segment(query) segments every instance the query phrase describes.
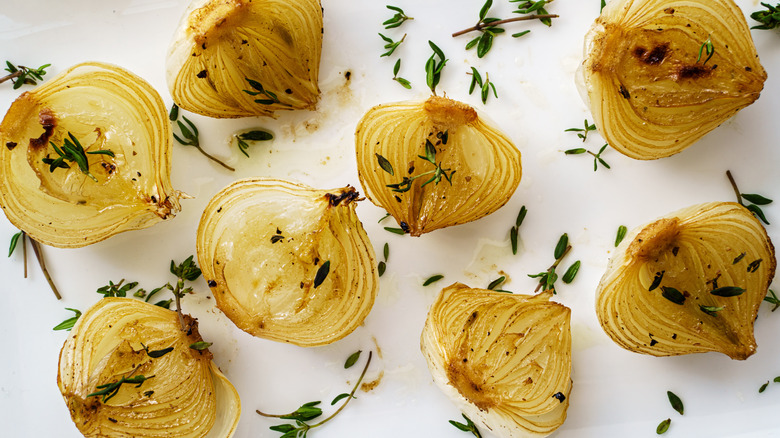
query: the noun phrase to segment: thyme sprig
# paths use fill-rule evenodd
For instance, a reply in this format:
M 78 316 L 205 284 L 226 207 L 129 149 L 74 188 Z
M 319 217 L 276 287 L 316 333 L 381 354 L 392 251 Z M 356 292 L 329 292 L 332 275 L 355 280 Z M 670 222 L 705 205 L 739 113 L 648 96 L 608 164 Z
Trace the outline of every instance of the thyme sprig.
M 343 393 L 335 397 L 331 405 L 335 405 L 338 401 L 345 400 L 336 411 L 325 419 L 313 424 L 307 423 L 322 415 L 322 409 L 318 406 L 322 401 L 314 401 L 302 404 L 300 407 L 291 413 L 279 415 L 275 414 L 268 414 L 256 409 L 256 413 L 264 417 L 284 419 L 294 421 L 294 424 L 287 423 L 271 426 L 270 429 L 282 434 L 279 438 L 305 438 L 311 429 L 322 426 L 339 414 L 354 397 L 354 395 L 362 382 L 371 362 L 373 352 L 370 351 L 365 365 L 358 379 L 352 389 L 350 393 Z M 355 354 L 350 356 L 345 364 L 345 368 L 349 368 L 348 363 Z M 356 363 L 357 357 L 354 358 Z
M 595 153 L 587 149 L 583 148 L 578 148 L 570 149 L 563 152 L 567 155 L 577 155 L 587 153 L 594 157 L 594 172 L 598 170 L 599 162 L 604 168 L 610 169 L 610 166 L 601 156 L 608 146 L 608 144 L 604 144 L 597 153 Z
M 754 214 L 758 218 L 766 224 L 770 224 L 763 211 L 759 206 L 768 205 L 774 201 L 759 194 L 741 193 L 733 176 L 729 169 L 726 174 L 736 195 L 738 203 L 746 208 Z M 748 201 L 747 205 L 744 201 Z
M 461 423 L 454 420 L 449 420 L 449 423 L 461 431 L 468 432 L 472 433 L 475 437 L 482 438 L 482 436 L 475 424 L 464 414 L 461 415 L 466 421 L 466 423 Z
M 5 71 L 9 72 L 9 74 L 0 78 L 0 83 L 2 83 L 11 80 L 13 84 L 13 89 L 19 89 L 23 84 L 33 85 L 37 85 L 38 81 L 42 81 L 44 76 L 47 72 L 44 70 L 52 65 L 50 64 L 45 64 L 35 69 L 20 65 L 16 66 L 9 61 L 6 61 L 6 66 Z
M 178 278 L 174 287 L 168 282 L 164 287 L 172 291 L 175 297 L 176 309 L 182 329 L 186 328 L 183 317 L 180 300 L 186 295 L 193 292 L 192 287 L 185 287 L 185 281 L 192 282 L 201 276 L 201 270 L 194 261 L 192 255 L 179 264 L 171 260 L 169 271 Z
M 436 95 L 435 89 L 441 78 L 441 73 L 448 60 L 441 49 L 430 40 L 428 42 L 433 52 L 426 62 L 425 66 L 426 78 L 426 83 L 434 95 Z
M 65 330 L 70 331 L 73 327 L 79 318 L 83 313 L 77 309 L 69 308 L 64 308 L 75 313 L 74 316 L 63 321 L 54 327 L 53 330 L 56 331 Z
M 761 2 L 761 5 L 767 9 L 765 10 L 761 10 L 751 13 L 750 17 L 762 24 L 750 28 L 752 29 L 764 30 L 775 29 L 780 23 L 780 2 L 775 7 L 767 3 Z
M 558 279 L 557 268 L 572 248 L 569 242 L 567 233 L 564 233 L 559 239 L 556 245 L 554 252 L 555 261 L 548 269 L 537 274 L 527 274 L 531 278 L 538 278 L 538 284 L 535 290 L 536 293 L 541 289 L 544 291 L 550 290 L 556 295 L 555 283 Z M 577 274 L 581 263 L 577 261 L 568 268 L 564 275 L 567 284 L 573 281 Z
M 382 23 L 385 29 L 390 29 L 399 27 L 408 20 L 412 20 L 415 18 L 406 15 L 402 8 L 390 5 L 386 5 L 386 8 L 396 13 L 390 18 Z
M 255 129 L 257 130 L 253 130 L 239 134 L 234 134 L 240 152 L 247 157 L 249 157 L 248 150 L 249 146 L 249 142 L 268 141 L 273 140 L 274 137 L 272 133 L 259 129 Z
M 697 60 L 696 62 L 698 63 L 701 61 L 703 53 L 707 56 L 702 65 L 706 65 L 707 62 L 711 59 L 715 52 L 715 49 L 710 36 L 704 41 L 700 47 Z
M 181 137 L 174 132 L 173 136 L 177 142 L 184 146 L 190 146 L 194 147 L 202 154 L 226 169 L 231 171 L 235 171 L 235 169 L 217 158 L 209 154 L 201 147 L 199 139 L 199 133 L 197 127 L 189 119 L 182 115 L 181 117 L 184 121 L 184 123 L 178 119 L 179 112 L 177 104 L 173 104 L 170 114 L 171 121 L 176 123 L 181 133 Z
M 441 162 L 436 163 L 436 148 L 430 140 L 426 138 L 425 149 L 425 155 L 418 155 L 418 157 L 428 162 L 434 166 L 434 169 L 429 171 L 418 174 L 411 177 L 404 176 L 401 182 L 392 184 L 387 184 L 386 187 L 391 188 L 393 192 L 402 193 L 408 192 L 411 188 L 414 181 L 419 178 L 430 175 L 432 175 L 428 180 L 421 184 L 421 188 L 432 182 L 437 185 L 441 182 L 442 178 L 446 179 L 452 185 L 452 177 L 456 171 L 448 168 L 443 168 Z M 380 154 L 376 153 L 375 155 L 380 166 L 384 171 L 394 176 L 394 170 L 390 162 Z M 447 137 L 447 133 L 443 133 L 440 137 L 442 144 L 446 144 Z
M 138 389 L 145 381 L 154 377 L 154 375 L 147 377 L 143 375 L 128 377 L 123 376 L 119 381 L 96 386 L 97 391 L 87 395 L 87 397 L 98 396 L 102 396 L 102 403 L 105 403 L 117 394 L 122 384 L 135 384 Z
M 20 239 L 23 253 L 24 277 L 26 279 L 28 275 L 27 262 L 27 248 L 26 244 L 28 239 L 33 249 L 36 258 L 43 274 L 56 298 L 60 301 L 62 298 L 47 268 L 43 254 L 43 251 L 40 243 L 31 238 L 28 238 L 27 233 L 23 231 L 20 231 L 12 236 L 9 249 L 8 257 L 11 256 L 17 247 Z
M 399 41 L 395 41 L 391 38 L 386 36 L 381 33 L 377 33 L 386 43 L 383 48 L 386 49 L 386 52 L 379 56 L 382 57 L 388 57 L 392 55 L 398 47 L 398 46 L 404 42 L 407 35 L 405 33 Z
M 407 89 L 411 89 L 411 83 L 407 79 L 398 76 L 400 70 L 401 64 L 401 59 L 398 59 L 395 64 L 393 70 L 393 80 L 397 82 L 402 86 Z
M 505 19 L 501 19 L 494 17 L 488 17 L 487 15 L 493 3 L 493 0 L 487 0 L 480 10 L 479 15 L 479 20 L 475 26 L 453 33 L 451 37 L 457 37 L 472 32 L 479 31 L 481 35 L 469 41 L 465 46 L 466 50 L 477 47 L 477 56 L 480 58 L 484 57 L 492 48 L 494 37 L 506 31 L 500 25 L 519 21 L 534 20 L 538 19 L 547 26 L 550 26 L 552 17 L 557 19 L 558 15 L 548 14 L 544 7 L 548 3 L 553 0 L 540 0 L 536 1 L 518 0 L 509 0 L 512 2 L 520 2 L 517 10 L 512 12 L 519 14 L 531 14 Z M 512 34 L 512 37 L 517 38 L 527 34 L 531 31 L 529 29 L 518 33 Z
M 485 79 L 483 82 L 482 76 L 476 68 L 472 66 L 471 68 L 472 72 L 467 74 L 472 74 L 472 80 L 469 89 L 469 95 L 471 95 L 477 86 L 479 86 L 481 97 L 483 104 L 485 104 L 490 94 L 491 89 L 492 89 L 494 97 L 498 98 L 497 90 L 494 84 L 490 81 L 489 77 L 489 73 L 485 73 Z
M 114 158 L 115 154 L 110 150 L 102 150 L 86 151 L 76 137 L 70 132 L 68 132 L 68 138 L 64 138 L 62 147 L 58 147 L 55 143 L 50 141 L 50 144 L 59 156 L 58 158 L 52 158 L 48 156 L 42 159 L 44 163 L 49 165 L 49 170 L 53 173 L 55 169 L 60 168 L 68 169 L 71 166 L 65 162 L 66 160 L 78 165 L 80 171 L 96 182 L 99 180 L 89 171 L 89 162 L 86 154 L 95 155 L 107 155 Z
M 517 255 L 518 243 L 518 237 L 519 229 L 523 222 L 527 213 L 527 208 L 523 205 L 520 210 L 516 219 L 515 224 L 510 230 L 510 241 L 513 255 Z
M 566 132 L 576 132 L 578 137 L 584 142 L 586 141 L 589 132 L 595 131 L 597 130 L 595 124 L 590 124 L 587 119 L 584 119 L 584 128 L 570 128 L 563 131 Z

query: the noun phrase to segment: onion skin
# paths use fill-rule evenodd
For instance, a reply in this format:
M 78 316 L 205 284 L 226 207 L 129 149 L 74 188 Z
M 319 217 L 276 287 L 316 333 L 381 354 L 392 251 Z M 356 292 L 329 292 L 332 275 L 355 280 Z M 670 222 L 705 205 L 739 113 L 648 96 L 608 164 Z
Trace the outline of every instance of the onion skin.
M 570 309 L 551 301 L 552 292 L 544 292 L 536 296 L 511 294 L 471 288 L 457 283 L 442 290 L 429 312 L 421 337 L 421 348 L 435 383 L 476 424 L 503 438 L 544 437 L 556 430 L 565 421 L 571 387 L 571 350 Z
M 580 70 L 596 126 L 607 142 L 618 151 L 632 158 L 646 160 L 665 157 L 678 153 L 692 144 L 758 98 L 768 75 L 760 63 L 749 29 L 742 12 L 732 0 L 614 0 L 609 2 L 585 38 L 585 60 Z M 699 60 L 700 49 L 709 37 L 715 52 L 709 62 L 705 51 Z
M 197 331 L 197 321 L 185 314 L 186 331 L 181 328 L 177 314 L 167 309 L 129 298 L 104 298 L 82 315 L 73 328 L 60 353 L 58 384 L 76 425 L 85 437 L 229 437 L 234 434 L 240 414 L 240 401 L 236 390 L 212 362 L 210 351 L 190 349 L 189 345 L 203 340 Z M 115 396 L 103 402 L 101 396 L 87 396 L 98 391 L 97 386 L 117 382 L 123 377 L 140 376 L 148 377 L 141 385 L 123 384 Z M 173 347 L 172 351 L 154 359 L 143 347 L 153 352 Z
M 146 228 L 162 220 L 172 218 L 180 209 L 179 201 L 180 193 L 172 189 L 170 179 L 172 136 L 165 107 L 158 93 L 143 79 L 117 66 L 93 62 L 76 65 L 31 91 L 21 94 L 11 106 L 0 125 L 0 174 L 0 204 L 10 222 L 40 243 L 64 248 L 85 246 L 102 240 L 124 231 Z M 56 169 L 52 172 L 42 158 L 58 156 L 49 142 L 62 146 L 69 133 L 74 134 L 88 152 L 100 149 L 110 149 L 116 156 L 87 155 L 90 171 L 98 181 L 93 181 L 72 162 L 69 169 Z
M 174 101 L 185 110 L 215 118 L 232 118 L 254 116 L 274 116 L 275 110 L 314 109 L 319 97 L 318 80 L 323 31 L 322 8 L 319 0 L 199 0 L 191 4 L 181 21 L 169 50 L 166 64 L 168 85 Z M 255 91 L 246 79 L 257 81 L 277 96 L 279 103 L 268 104 L 256 103 L 255 99 L 268 99 L 265 95 L 252 96 L 242 90 Z
M 716 351 L 742 361 L 755 352 L 756 344 L 753 334 L 753 325 L 776 269 L 774 248 L 762 225 L 747 209 L 736 203 L 709 203 L 688 207 L 633 230 L 620 245 L 613 256 L 597 290 L 596 310 L 601 324 L 607 334 L 620 346 L 634 352 L 656 356 L 665 356 Z M 734 286 L 746 290 L 739 296 L 723 297 L 710 294 L 715 287 Z M 663 296 L 663 287 L 672 287 L 684 295 L 685 301 L 679 305 Z M 711 315 L 701 309 L 699 305 L 724 308 Z M 654 279 L 663 271 L 660 284 Z
M 520 153 L 505 134 L 483 120 L 475 110 L 466 104 L 443 97 L 434 96 L 423 102 L 402 102 L 379 105 L 368 111 L 358 124 L 356 131 L 356 152 L 360 182 L 371 202 L 387 210 L 396 220 L 401 228 L 414 237 L 437 229 L 473 221 L 496 211 L 509 200 L 519 184 L 522 174 Z M 410 177 L 432 170 L 435 166 L 419 157 L 425 154 L 426 139 L 436 146 L 436 161 L 442 168 L 454 171 L 450 182 L 443 178 L 440 182 L 423 185 L 430 177 L 420 177 L 413 182 L 410 190 L 404 193 L 396 193 L 386 185 L 399 183 L 406 176 Z M 394 176 L 383 170 L 378 163 L 376 153 L 386 158 L 394 168 Z M 445 145 L 440 136 L 446 132 L 448 139 Z
M 316 190 L 305 185 L 267 178 L 250 178 L 234 182 L 214 196 L 205 210 L 198 229 L 197 254 L 203 274 L 212 289 L 218 307 L 241 329 L 255 336 L 306 347 L 329 344 L 351 333 L 363 322 L 373 305 L 378 287 L 378 275 L 372 246 L 354 210 L 359 196 L 352 187 L 330 190 Z M 330 266 L 327 275 L 318 286 L 315 280 L 326 261 Z

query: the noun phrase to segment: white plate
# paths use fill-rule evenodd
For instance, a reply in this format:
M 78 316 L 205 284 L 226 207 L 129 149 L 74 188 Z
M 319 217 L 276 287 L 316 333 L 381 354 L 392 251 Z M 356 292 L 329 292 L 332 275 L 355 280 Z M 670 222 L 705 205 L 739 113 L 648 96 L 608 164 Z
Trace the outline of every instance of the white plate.
M 185 309 L 200 319 L 202 336 L 212 343 L 216 362 L 238 388 L 244 410 L 236 437 L 279 436 L 267 428 L 276 423 L 260 417 L 254 411 L 290 412 L 308 400 L 326 400 L 348 389 L 359 370 L 340 366 L 352 351 L 382 348 L 367 378 L 384 374 L 376 390 L 361 394 L 337 419 L 310 434 L 316 437 L 466 437 L 446 422 L 461 415 L 433 385 L 419 349 L 419 336 L 427 310 L 439 288 L 456 281 L 483 288 L 503 270 L 511 276 L 506 289 L 529 293 L 536 283 L 525 275 L 548 268 L 558 236 L 567 231 L 574 248 L 567 261 L 583 260 L 579 276 L 572 285 L 560 285 L 556 299 L 573 308 L 574 384 L 568 418 L 556 437 L 654 436 L 657 423 L 669 417 L 673 420 L 668 437 L 723 436 L 756 437 L 779 436 L 780 383 L 759 394 L 758 387 L 780 374 L 780 315 L 762 306 L 756 326 L 758 353 L 742 363 L 715 353 L 659 359 L 623 351 L 603 334 L 594 315 L 594 291 L 613 247 L 617 227 L 623 223 L 630 228 L 684 206 L 713 200 L 735 200 L 724 171 L 731 169 L 743 190 L 779 199 L 777 124 L 779 108 L 780 36 L 776 31 L 752 31 L 769 78 L 761 98 L 694 146 L 671 158 L 649 162 L 633 161 L 610 149 L 602 156 L 613 168 L 593 171 L 590 157 L 563 155 L 563 150 L 583 145 L 567 128 L 580 126 L 588 114 L 572 80 L 581 58 L 582 37 L 599 12 L 599 0 L 555 1 L 548 10 L 561 15 L 549 30 L 538 23 L 507 25 L 510 34 L 529 27 L 532 33 L 516 41 L 505 34 L 496 38 L 493 50 L 482 60 L 463 48 L 470 37 L 451 38 L 450 33 L 475 24 L 481 0 L 393 0 L 416 19 L 387 32 L 379 24 L 392 15 L 381 1 L 323 0 L 325 19 L 321 78 L 322 98 L 318 111 L 287 114 L 279 119 L 211 120 L 193 115 L 205 148 L 238 167 L 234 175 L 212 164 L 192 149 L 174 145 L 173 184 L 193 197 L 174 220 L 77 250 L 44 249 L 49 267 L 65 299 L 56 302 L 36 265 L 31 262 L 29 279 L 23 279 L 21 252 L 0 263 L 3 303 L 0 310 L 3 356 L 0 366 L 0 410 L 4 437 L 79 436 L 56 386 L 57 355 L 67 333 L 50 331 L 53 326 L 72 315 L 64 307 L 85 309 L 101 297 L 93 291 L 112 280 L 138 280 L 147 290 L 170 281 L 169 260 L 182 260 L 195 251 L 195 232 L 201 212 L 212 195 L 235 178 L 259 175 L 289 178 L 322 188 L 359 184 L 355 167 L 353 131 L 361 115 L 375 104 L 428 97 L 423 68 L 432 39 L 450 58 L 438 90 L 483 110 L 513 139 L 523 155 L 523 181 L 506 207 L 479 221 L 414 238 L 387 233 L 378 222 L 385 212 L 366 201 L 357 209 L 379 255 L 385 242 L 390 243 L 390 257 L 375 307 L 361 328 L 343 340 L 325 347 L 305 349 L 251 337 L 237 329 L 215 307 L 205 282 L 198 280 L 195 295 L 185 298 Z M 150 81 L 170 105 L 164 78 L 164 54 L 187 1 L 131 0 L 5 1 L 0 16 L 0 43 L 3 59 L 32 66 L 53 63 L 48 78 L 76 63 L 91 60 L 118 63 Z M 273 130 L 278 135 L 271 145 L 253 147 L 248 160 L 226 144 L 233 131 L 258 126 Z M 478 96 L 467 94 L 472 65 L 489 74 L 500 94 L 483 105 Z M 521 229 L 520 254 L 512 257 L 507 234 L 522 204 L 530 211 Z M 379 31 L 395 38 L 409 34 L 392 59 L 384 58 Z M 413 83 L 411 92 L 390 80 L 396 56 L 403 58 L 401 75 Z M 684 400 L 686 411 L 682 418 L 670 408 L 665 391 L 672 390 Z M 19 92 L 0 85 L 0 109 L 4 112 Z M 509 16 L 513 4 L 498 0 L 490 15 Z M 7 243 L 15 229 L 3 218 L 0 222 L 0 240 Z M 764 209 L 771 222 L 780 222 L 780 210 L 773 204 Z M 441 272 L 446 278 L 433 286 L 421 287 L 424 279 Z M 759 8 L 756 0 L 738 0 L 746 14 Z M 597 150 L 603 143 L 596 133 L 583 146 Z M 777 241 L 777 224 L 767 228 Z

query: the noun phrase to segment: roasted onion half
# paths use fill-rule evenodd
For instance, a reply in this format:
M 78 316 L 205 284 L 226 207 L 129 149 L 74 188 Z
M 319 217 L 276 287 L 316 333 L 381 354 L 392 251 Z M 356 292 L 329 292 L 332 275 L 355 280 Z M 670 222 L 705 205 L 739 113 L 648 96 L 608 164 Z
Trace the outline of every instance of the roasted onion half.
M 98 63 L 83 63 L 68 69 L 43 85 L 21 95 L 11 106 L 0 125 L 0 204 L 9 220 L 40 243 L 60 247 L 81 247 L 103 240 L 120 232 L 148 227 L 179 212 L 179 192 L 172 189 L 170 181 L 170 157 L 172 138 L 165 107 L 158 93 L 143 79 L 117 66 Z M 66 142 L 76 143 L 82 146 L 85 170 L 77 162 L 62 160 L 59 168 L 50 162 L 61 158 L 55 145 L 62 151 Z M 102 150 L 112 154 L 93 154 Z
M 369 199 L 389 212 L 405 232 L 417 236 L 441 228 L 473 221 L 496 211 L 508 201 L 518 186 L 521 178 L 521 154 L 507 136 L 487 122 L 470 106 L 444 97 L 434 96 L 423 102 L 402 102 L 379 105 L 369 110 L 359 122 L 356 132 L 356 148 L 359 177 Z
M 535 296 L 504 293 L 472 288 L 456 283 L 442 290 L 429 312 L 421 337 L 421 348 L 435 383 L 474 422 L 500 437 L 541 437 L 549 435 L 565 422 L 571 387 L 571 352 L 570 309 L 550 300 L 552 293 L 548 291 Z
M 598 287 L 596 307 L 599 320 L 606 333 L 620 346 L 631 351 L 657 356 L 665 356 L 714 351 L 723 353 L 734 359 L 745 359 L 755 352 L 756 344 L 753 334 L 753 326 L 757 313 L 775 273 L 776 263 L 774 248 L 764 228 L 749 210 L 736 203 L 708 203 L 688 207 L 633 230 L 616 250 Z
M 314 109 L 319 97 L 318 80 L 323 28 L 322 9 L 319 0 L 196 0 L 189 7 L 181 21 L 169 50 L 167 61 L 167 80 L 174 102 L 186 110 L 211 117 L 226 118 L 253 116 L 273 116 L 276 110 Z
M 352 187 L 329 190 L 316 190 L 304 185 L 275 179 L 251 178 L 234 182 L 213 197 L 204 212 L 198 229 L 197 252 L 203 274 L 212 290 L 218 306 L 239 328 L 255 336 L 302 346 L 317 346 L 331 343 L 349 334 L 361 324 L 372 308 L 378 287 L 378 276 L 372 246 L 355 212 L 355 208 L 359 195 Z
M 748 26 L 742 12 L 732 0 L 615 0 L 608 2 L 585 38 L 585 60 L 580 70 L 590 108 L 599 131 L 613 148 L 630 157 L 645 160 L 666 157 L 682 151 L 758 98 L 767 75 L 760 63 Z
M 67 404 L 74 422 L 85 437 L 199 437 L 222 438 L 233 436 L 240 414 L 240 401 L 237 391 L 214 364 L 210 351 L 193 349 L 191 345 L 201 341 L 196 320 L 184 315 L 186 328 L 182 329 L 177 312 L 130 298 L 104 298 L 83 314 L 75 324 L 60 353 L 58 380 L 59 388 Z

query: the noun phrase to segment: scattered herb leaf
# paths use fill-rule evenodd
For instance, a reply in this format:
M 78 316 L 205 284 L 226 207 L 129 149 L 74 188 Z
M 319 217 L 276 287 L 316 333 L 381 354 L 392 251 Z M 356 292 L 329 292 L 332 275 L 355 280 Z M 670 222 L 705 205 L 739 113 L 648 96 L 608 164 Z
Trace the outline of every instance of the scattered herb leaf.
M 427 286 L 444 278 L 444 276 L 439 274 L 438 274 L 430 277 L 424 281 L 423 286 Z
M 65 330 L 70 331 L 73 327 L 79 318 L 82 314 L 82 312 L 76 309 L 66 308 L 66 310 L 70 310 L 76 314 L 72 317 L 67 319 L 62 322 L 54 327 L 53 330 L 57 331 L 61 330 Z
M 468 432 L 472 433 L 475 437 L 481 438 L 482 436 L 475 424 L 464 414 L 461 415 L 466 421 L 466 423 L 461 423 L 454 420 L 449 420 L 449 423 L 461 431 Z
M 619 245 L 623 240 L 624 239 L 627 232 L 627 227 L 623 225 L 622 225 L 618 227 L 618 228 L 615 241 L 615 247 L 618 247 Z
M 358 360 L 363 350 L 359 350 L 354 353 L 350 355 L 347 359 L 344 364 L 344 368 L 347 369 L 351 368 Z
M 330 266 L 330 260 L 323 263 L 319 268 L 315 276 L 313 286 L 315 289 L 321 285 L 329 274 Z
M 684 408 L 683 403 L 679 397 L 671 391 L 667 391 L 667 395 L 670 403 L 674 410 L 678 412 L 681 415 L 685 414 L 684 413 Z

